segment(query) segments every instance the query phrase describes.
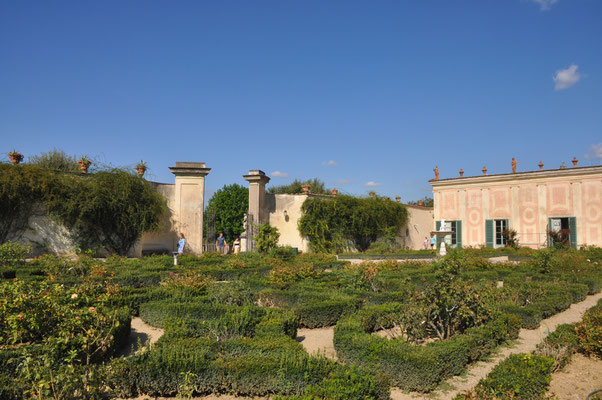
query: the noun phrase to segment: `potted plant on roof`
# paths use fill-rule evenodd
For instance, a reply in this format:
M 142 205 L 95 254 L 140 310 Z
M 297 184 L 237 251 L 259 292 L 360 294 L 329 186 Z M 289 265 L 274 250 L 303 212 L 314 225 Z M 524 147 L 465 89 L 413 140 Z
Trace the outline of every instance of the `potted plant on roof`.
M 20 163 L 23 160 L 24 156 L 16 150 L 14 150 L 10 152 L 9 151 L 8 155 L 12 163 L 16 165 Z
M 91 164 L 91 160 L 86 156 L 84 155 L 78 160 L 78 164 L 80 168 L 81 172 L 81 173 L 86 174 L 88 173 L 88 170 Z
M 137 173 L 141 178 L 145 173 L 145 172 L 147 169 L 146 162 L 141 160 L 136 166 L 135 168 L 137 172 Z

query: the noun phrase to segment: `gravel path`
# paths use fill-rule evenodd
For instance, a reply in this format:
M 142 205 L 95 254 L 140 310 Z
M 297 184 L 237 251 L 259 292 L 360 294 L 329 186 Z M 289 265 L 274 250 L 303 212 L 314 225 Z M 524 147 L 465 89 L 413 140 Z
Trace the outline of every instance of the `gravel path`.
M 564 367 L 562 371 L 559 371 L 552 374 L 552 380 L 550 384 L 549 393 L 554 393 L 560 400 L 581 400 L 586 399 L 587 395 L 597 389 L 602 389 L 602 360 L 594 358 L 588 358 L 580 353 L 573 355 L 569 364 Z
M 133 317 L 131 323 L 131 330 L 127 345 L 120 353 L 119 356 L 128 356 L 134 352 L 138 351 L 138 340 L 141 344 L 144 347 L 150 344 L 154 344 L 164 333 L 163 329 L 153 327 L 144 322 L 143 320 L 138 317 Z
M 309 354 L 322 354 L 331 359 L 337 360 L 337 357 L 333 342 L 334 338 L 334 327 L 325 327 L 327 328 L 307 329 L 298 329 L 297 337 L 297 341 L 300 342 Z
M 574 304 L 568 309 L 549 318 L 542 320 L 540 327 L 533 330 L 521 329 L 517 343 L 511 347 L 505 347 L 486 362 L 478 362 L 470 366 L 465 377 L 453 377 L 445 381 L 444 387 L 453 388 L 446 391 L 437 391 L 427 394 L 405 392 L 398 388 L 393 388 L 391 394 L 391 399 L 394 400 L 426 399 L 430 400 L 437 399 L 451 399 L 461 392 L 469 390 L 475 387 L 478 382 L 483 378 L 501 361 L 512 354 L 521 353 L 528 353 L 534 350 L 537 344 L 541 342 L 549 333 L 555 330 L 558 325 L 568 323 L 574 323 L 580 321 L 585 311 L 595 305 L 602 296 L 602 292 L 588 297 L 584 301 Z

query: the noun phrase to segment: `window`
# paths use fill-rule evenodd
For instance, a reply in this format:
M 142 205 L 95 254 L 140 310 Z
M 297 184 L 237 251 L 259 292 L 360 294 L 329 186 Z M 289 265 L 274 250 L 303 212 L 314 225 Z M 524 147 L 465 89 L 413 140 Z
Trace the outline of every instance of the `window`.
M 509 228 L 509 224 L 508 219 L 498 219 L 494 220 L 485 220 L 485 243 L 487 247 L 502 247 L 506 245 L 506 241 L 503 235 L 503 231 Z
M 453 221 L 445 221 L 444 230 L 453 232 L 451 234 L 446 236 L 445 239 L 446 246 L 449 246 L 454 248 L 458 247 L 462 247 L 462 224 L 461 226 L 462 221 L 455 220 Z M 439 237 L 438 239 L 438 246 L 439 248 Z M 439 220 L 437 225 L 440 226 Z
M 577 248 L 577 226 L 575 217 L 555 217 L 553 218 L 549 218 L 548 225 L 548 245 L 553 246 L 557 243 L 561 242 L 573 248 Z
M 508 221 L 504 219 L 500 220 L 494 220 L 495 228 L 495 243 L 496 247 L 506 246 L 506 239 L 503 235 L 504 230 L 508 229 Z

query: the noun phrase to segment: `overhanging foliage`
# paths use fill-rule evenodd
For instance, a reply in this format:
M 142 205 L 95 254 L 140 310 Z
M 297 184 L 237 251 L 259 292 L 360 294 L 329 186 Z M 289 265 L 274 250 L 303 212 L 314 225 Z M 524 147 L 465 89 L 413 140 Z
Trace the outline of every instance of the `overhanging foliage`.
M 359 250 L 365 250 L 375 241 L 380 238 L 394 238 L 407 221 L 408 214 L 405 206 L 382 197 L 368 198 L 359 198 L 346 195 L 340 195 L 331 199 L 319 198 L 307 198 L 302 207 L 303 215 L 299 222 L 299 229 L 301 234 L 309 239 L 312 250 L 319 252 L 336 252 L 347 249 L 350 244 Z

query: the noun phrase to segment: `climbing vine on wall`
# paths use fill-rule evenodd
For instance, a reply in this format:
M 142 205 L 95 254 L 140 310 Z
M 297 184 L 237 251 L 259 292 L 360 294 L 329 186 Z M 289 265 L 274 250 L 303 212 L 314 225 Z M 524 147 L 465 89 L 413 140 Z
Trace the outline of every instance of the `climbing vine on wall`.
M 71 230 L 74 240 L 83 247 L 102 247 L 113 253 L 125 255 L 144 232 L 156 229 L 163 214 L 167 209 L 165 199 L 151 187 L 146 180 L 122 170 L 114 169 L 86 175 L 71 174 L 54 171 L 32 165 L 16 165 L 0 164 L 0 243 L 17 237 L 28 228 L 28 221 L 31 215 L 38 210 L 51 214 Z
M 398 233 L 407 221 L 408 214 L 405 206 L 382 197 L 368 198 L 360 198 L 344 195 L 340 195 L 333 198 L 307 198 L 302 207 L 302 216 L 299 222 L 300 234 L 309 239 L 311 250 L 319 252 L 337 252 L 353 247 L 361 251 L 365 250 L 378 239 Z

